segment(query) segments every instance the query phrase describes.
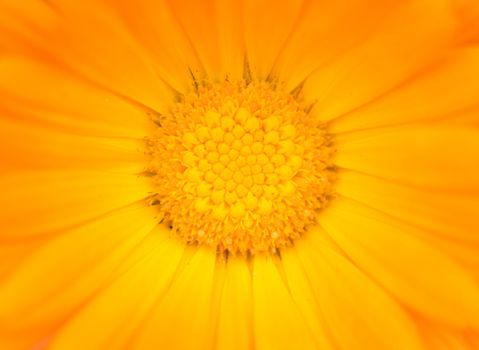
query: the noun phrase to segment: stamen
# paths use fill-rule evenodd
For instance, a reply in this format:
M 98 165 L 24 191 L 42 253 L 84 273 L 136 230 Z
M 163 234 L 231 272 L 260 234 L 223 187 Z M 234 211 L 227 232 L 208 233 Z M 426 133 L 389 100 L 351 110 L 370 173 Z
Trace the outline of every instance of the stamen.
M 154 174 L 153 179 L 157 193 L 154 198 L 166 221 L 171 223 L 175 234 L 189 243 L 205 244 L 234 254 L 272 251 L 289 245 L 307 231 L 308 227 L 316 222 L 317 213 L 327 202 L 332 192 L 333 175 L 331 159 L 333 151 L 331 140 L 323 124 L 306 113 L 300 102 L 277 86 L 265 82 L 239 83 L 226 82 L 198 87 L 198 91 L 186 96 L 169 114 L 162 117 L 161 125 L 147 141 L 151 160 L 148 171 Z

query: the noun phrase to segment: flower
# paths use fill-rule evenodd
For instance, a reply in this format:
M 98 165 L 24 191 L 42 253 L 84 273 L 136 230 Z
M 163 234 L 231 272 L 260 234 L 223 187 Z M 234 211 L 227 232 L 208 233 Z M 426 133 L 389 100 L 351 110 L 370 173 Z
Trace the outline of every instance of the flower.
M 479 197 L 479 6 L 468 0 L 215 1 L 130 0 L 1 0 L 0 5 L 0 187 L 0 349 L 82 349 L 477 349 L 479 345 Z

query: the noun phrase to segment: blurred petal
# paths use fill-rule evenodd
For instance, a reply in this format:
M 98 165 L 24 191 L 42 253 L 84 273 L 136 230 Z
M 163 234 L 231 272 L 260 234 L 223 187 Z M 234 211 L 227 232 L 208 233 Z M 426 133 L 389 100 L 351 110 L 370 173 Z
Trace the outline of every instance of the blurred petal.
M 294 29 L 284 45 L 275 64 L 274 75 L 286 83 L 289 89 L 293 89 L 301 83 L 311 74 L 320 67 L 326 65 L 348 54 L 369 39 L 372 34 L 397 10 L 399 2 L 395 0 L 341 0 L 337 1 L 305 1 L 303 8 Z
M 476 160 L 479 159 L 479 129 L 456 126 L 449 126 L 443 125 L 439 127 L 429 126 L 423 126 L 396 128 L 371 132 L 352 134 L 338 140 L 337 146 L 338 150 L 335 162 L 338 166 L 381 178 L 399 182 L 403 184 L 433 189 L 438 189 L 468 193 L 479 191 L 479 166 Z
M 255 0 L 244 0 L 244 30 L 247 58 L 253 77 L 261 79 L 266 79 L 271 72 L 281 50 L 286 43 L 289 36 L 299 19 L 304 5 L 304 0 L 279 1 L 269 0 L 259 1 Z
M 105 170 L 126 172 L 131 174 L 143 171 L 146 163 L 146 155 L 142 153 L 144 146 L 142 140 L 117 139 L 81 136 L 75 134 L 62 132 L 39 125 L 33 128 L 29 123 L 17 121 L 13 117 L 0 119 L 0 157 L 2 161 L 0 168 L 2 172 L 10 171 L 48 169 Z
M 312 333 L 319 348 L 325 350 L 336 349 L 331 332 L 326 322 L 324 313 L 320 306 L 321 302 L 318 299 L 319 296 L 308 277 L 310 271 L 306 271 L 299 256 L 304 253 L 301 247 L 295 247 L 291 249 L 287 249 L 281 253 L 280 267 L 284 270 L 284 277 L 288 282 L 288 289 L 291 294 L 294 303 L 298 308 L 305 319 Z
M 6 276 L 0 283 L 0 328 L 5 332 L 50 332 L 97 291 L 105 285 L 118 269 L 121 263 L 141 240 L 157 225 L 156 211 L 140 203 L 117 211 L 74 229 L 67 231 L 44 243 L 23 261 L 12 274 Z M 24 292 L 32 289 L 36 289 L 34 293 Z
M 439 53 L 452 45 L 457 25 L 446 0 L 412 0 L 403 2 L 393 16 L 387 18 L 378 30 L 365 42 L 339 59 L 335 60 L 314 72 L 307 80 L 304 85 L 304 96 L 309 101 L 316 102 L 314 112 L 321 120 L 328 121 L 338 117 L 374 99 L 407 80 L 424 69 L 427 65 L 436 60 Z
M 251 286 L 251 274 L 246 262 L 241 258 L 229 258 L 225 270 L 224 283 L 222 287 L 222 293 L 219 311 L 216 345 L 217 349 L 245 350 L 250 349 L 254 346 L 253 317 Z
M 202 72 L 202 68 L 192 43 L 181 26 L 171 8 L 166 0 L 138 0 L 134 2 L 127 0 L 105 0 L 112 9 L 118 13 L 124 24 L 135 38 L 148 52 L 152 59 L 152 63 L 162 78 L 172 87 L 180 93 L 188 92 L 192 87 L 191 72 Z
M 63 67 L 73 74 L 77 74 L 102 87 L 120 94 L 158 111 L 163 111 L 172 99 L 171 93 L 155 72 L 147 55 L 140 45 L 135 41 L 117 18 L 98 2 L 80 2 L 67 0 L 57 1 L 44 2 L 42 6 L 34 4 L 42 10 L 36 14 L 29 5 L 33 2 L 29 0 L 23 2 L 0 2 L 0 10 L 9 19 L 3 23 L 4 28 L 2 36 L 18 37 L 16 48 L 6 50 L 19 52 L 35 57 L 40 60 Z M 17 22 L 24 24 L 23 31 L 19 31 Z M 45 13 L 45 16 L 38 15 Z
M 212 348 L 215 334 L 215 328 L 211 318 L 215 316 L 211 311 L 215 301 L 214 279 L 216 255 L 208 250 L 201 248 L 193 252 L 182 270 L 172 282 L 166 294 L 157 300 L 157 304 L 152 308 L 150 316 L 132 341 L 131 347 L 135 349 L 195 349 L 200 345 L 206 349 Z
M 479 215 L 479 197 L 466 194 L 460 194 L 427 190 L 393 183 L 374 177 L 352 171 L 341 171 L 336 186 L 336 191 L 342 196 L 358 201 L 401 220 L 418 226 L 434 234 L 469 243 L 479 244 L 479 237 L 474 233 L 479 231 L 479 223 L 477 219 Z
M 115 280 L 105 287 L 75 314 L 68 321 L 55 336 L 49 349 L 69 350 L 82 349 L 124 349 L 133 336 L 135 332 L 147 319 L 151 309 L 168 289 L 174 277 L 179 265 L 183 250 L 177 242 L 168 239 L 168 234 L 165 229 L 153 232 L 145 238 L 131 254 L 121 262 L 123 273 Z M 82 339 L 81 343 L 77 339 Z
M 167 0 L 178 20 L 181 26 L 185 31 L 197 54 L 208 76 L 213 79 L 223 80 L 227 77 L 235 79 L 241 79 L 243 74 L 244 46 L 243 48 L 241 1 L 205 0 L 201 1 L 171 0 Z
M 479 48 L 451 51 L 434 65 L 430 67 L 415 78 L 401 85 L 377 99 L 348 113 L 333 121 L 332 126 L 332 131 L 337 133 L 402 124 L 428 122 L 444 119 L 454 121 L 455 117 L 467 112 L 472 106 L 477 108 L 479 101 Z M 479 122 L 479 117 L 475 113 L 475 120 Z
M 0 200 L 0 219 L 3 229 L 0 233 L 0 241 L 19 241 L 27 239 L 33 239 L 37 236 L 51 235 L 59 232 L 63 229 L 80 224 L 117 209 L 147 198 L 151 189 L 146 180 L 134 174 L 126 174 L 113 171 L 57 170 L 15 173 L 0 176 L 0 189 L 2 193 Z
M 262 256 L 256 256 L 254 262 L 253 285 L 254 318 L 255 334 L 255 348 L 259 350 L 273 349 L 290 349 L 294 348 L 305 349 L 316 349 L 317 345 L 314 341 L 313 331 L 309 326 L 291 296 L 284 282 L 270 258 Z
M 459 32 L 459 36 L 458 41 L 463 44 L 473 44 L 475 45 L 479 43 L 479 26 L 476 24 L 479 23 L 479 2 L 472 0 L 452 0 L 453 6 L 456 12 L 455 13 L 458 17 L 461 24 L 461 31 Z
M 135 105 L 82 80 L 81 78 L 75 77 L 65 71 L 25 57 L 5 56 L 0 59 L 0 112 L 3 118 L 9 118 L 21 122 L 30 122 L 25 127 L 47 126 L 88 136 L 143 138 L 148 133 L 152 126 L 151 117 L 148 112 Z
M 413 228 L 356 202 L 338 198 L 319 218 L 321 225 L 351 260 L 403 303 L 427 316 L 456 327 L 479 327 L 479 286 L 468 273 L 451 259 L 423 241 Z
M 406 349 L 425 350 L 420 339 L 413 320 L 401 307 L 399 303 L 383 290 L 372 280 L 345 257 L 333 249 L 332 243 L 325 239 L 325 233 L 318 229 L 314 229 L 298 243 L 297 250 L 314 292 L 328 329 L 332 335 L 339 349 L 395 349 L 399 350 Z

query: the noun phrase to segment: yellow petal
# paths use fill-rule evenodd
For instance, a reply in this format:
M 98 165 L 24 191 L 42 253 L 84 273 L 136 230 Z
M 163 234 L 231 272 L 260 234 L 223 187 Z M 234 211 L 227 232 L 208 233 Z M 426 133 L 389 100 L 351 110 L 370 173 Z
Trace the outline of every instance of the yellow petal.
M 123 260 L 157 224 L 156 210 L 147 207 L 142 203 L 127 207 L 65 232 L 46 242 L 23 261 L 14 272 L 0 282 L 0 329 L 5 330 L 17 331 L 40 330 L 48 331 L 62 322 L 89 297 L 107 283 L 117 270 Z
M 281 260 L 277 263 L 284 272 L 284 277 L 288 282 L 288 289 L 292 296 L 292 298 L 306 321 L 319 348 L 325 350 L 335 349 L 336 347 L 329 331 L 328 326 L 325 320 L 325 316 L 320 306 L 321 302 L 318 298 L 319 296 L 308 277 L 310 271 L 306 271 L 301 261 L 300 256 L 303 252 L 301 247 L 295 247 L 291 249 L 285 249 L 281 254 Z
M 479 190 L 479 165 L 477 161 L 479 157 L 479 130 L 465 127 L 444 125 L 440 127 L 428 126 L 396 128 L 374 132 L 367 135 L 351 135 L 346 139 L 340 139 L 338 143 L 338 150 L 335 162 L 339 166 L 382 178 L 399 182 L 405 184 L 430 188 L 440 188 L 467 192 Z
M 304 0 L 280 1 L 269 0 L 263 1 L 249 0 L 245 0 L 244 5 L 244 31 L 247 55 L 249 66 L 254 77 L 264 79 L 268 77 L 279 54 L 288 37 L 296 24 L 302 10 Z
M 333 244 L 325 238 L 325 234 L 322 230 L 315 228 L 299 242 L 296 249 L 309 279 L 325 321 L 326 327 L 340 349 L 395 349 L 399 350 L 406 349 L 425 350 L 412 319 L 397 302 L 364 272 L 360 270 L 344 256 L 335 249 Z
M 252 348 L 254 343 L 253 322 L 253 313 L 251 293 L 251 275 L 246 262 L 241 258 L 229 258 L 225 270 L 225 274 L 219 310 L 216 345 L 218 349 L 245 350 Z
M 261 350 L 272 349 L 316 349 L 317 346 L 314 341 L 313 331 L 308 324 L 289 293 L 287 288 L 271 258 L 262 256 L 257 256 L 254 261 L 253 284 L 253 289 L 255 340 L 255 348 Z
M 467 272 L 445 255 L 423 241 L 415 228 L 350 200 L 337 198 L 319 218 L 321 225 L 348 256 L 362 269 L 403 303 L 424 315 L 453 326 L 466 327 L 479 327 L 479 286 Z
M 154 231 L 146 237 L 121 264 L 121 274 L 118 274 L 118 278 L 106 286 L 75 314 L 68 321 L 56 334 L 49 348 L 61 350 L 66 349 L 74 350 L 87 348 L 92 350 L 113 349 L 124 349 L 129 340 L 148 318 L 152 309 L 167 290 L 178 268 L 182 256 L 183 248 L 178 242 L 168 239 L 167 229 Z M 81 343 L 77 339 L 82 339 Z
M 158 300 L 157 304 L 151 311 L 151 316 L 138 332 L 131 347 L 138 350 L 162 349 L 195 349 L 200 344 L 206 348 L 212 348 L 215 334 L 215 330 L 213 321 L 216 316 L 214 307 L 217 302 L 215 298 L 214 279 L 216 254 L 212 251 L 200 248 L 186 261 L 182 270 L 172 282 L 166 294 Z

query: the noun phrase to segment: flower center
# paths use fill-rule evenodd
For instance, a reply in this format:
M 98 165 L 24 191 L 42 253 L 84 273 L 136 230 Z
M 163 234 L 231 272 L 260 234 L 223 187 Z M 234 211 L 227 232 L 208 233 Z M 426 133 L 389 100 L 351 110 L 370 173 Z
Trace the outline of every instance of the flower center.
M 277 86 L 266 82 L 239 83 L 226 82 L 198 87 L 196 92 L 185 96 L 183 101 L 177 104 L 168 115 L 161 116 L 157 124 L 161 125 L 147 141 L 151 158 L 149 173 L 153 175 L 156 193 L 153 198 L 164 218 L 170 225 L 174 233 L 190 243 L 206 244 L 231 253 L 251 253 L 275 250 L 290 245 L 303 234 L 316 220 L 317 213 L 325 204 L 331 194 L 332 170 L 331 162 L 332 146 L 324 125 L 307 114 L 300 102 Z

